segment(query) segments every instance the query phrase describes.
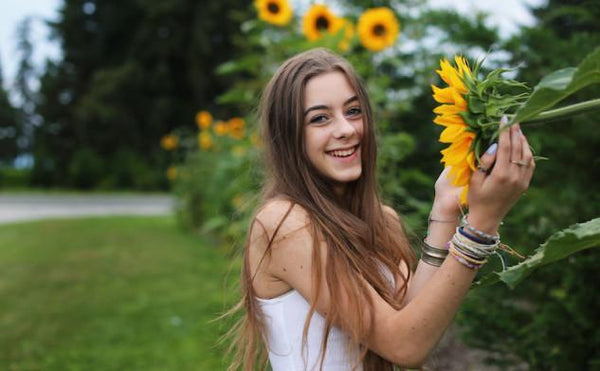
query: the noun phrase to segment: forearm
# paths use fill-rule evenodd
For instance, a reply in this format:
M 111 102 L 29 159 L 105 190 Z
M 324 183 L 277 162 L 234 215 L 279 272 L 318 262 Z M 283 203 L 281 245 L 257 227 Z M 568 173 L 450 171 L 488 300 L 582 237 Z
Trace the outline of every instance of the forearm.
M 397 344 L 398 360 L 410 357 L 410 352 L 418 360 L 417 364 L 424 362 L 427 356 L 435 346 L 454 317 L 475 276 L 476 271 L 466 267 L 451 257 L 448 257 L 439 269 L 434 269 L 430 278 L 423 283 L 422 288 L 409 303 L 402 310 L 397 312 L 391 322 L 392 333 L 406 333 L 406 338 L 400 339 Z M 427 270 L 422 270 L 423 274 L 431 271 L 428 267 Z
M 450 241 L 458 225 L 458 214 L 454 212 L 445 210 L 441 207 L 434 204 L 431 213 L 431 219 L 428 226 L 428 234 L 425 240 L 430 246 L 441 248 L 445 246 L 448 241 Z M 405 305 L 410 302 L 437 271 L 439 268 L 424 262 L 420 260 L 411 281 L 408 292 L 404 300 Z M 450 221 L 455 221 L 455 223 L 450 223 Z

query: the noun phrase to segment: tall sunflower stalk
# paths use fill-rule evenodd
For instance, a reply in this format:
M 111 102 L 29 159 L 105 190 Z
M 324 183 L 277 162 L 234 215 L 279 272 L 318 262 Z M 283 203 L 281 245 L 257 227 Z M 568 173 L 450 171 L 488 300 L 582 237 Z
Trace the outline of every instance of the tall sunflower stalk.
M 502 74 L 510 70 L 503 68 L 495 69 L 482 79 L 479 72 L 483 61 L 478 61 L 471 70 L 464 56 L 455 56 L 453 65 L 446 59 L 441 60 L 440 69 L 436 71 L 448 87 L 442 88 L 432 85 L 433 97 L 440 105 L 433 110 L 437 116 L 433 122 L 444 127 L 439 140 L 450 145 L 441 151 L 442 157 L 441 162 L 450 167 L 449 177 L 454 185 L 463 187 L 460 198 L 461 204 L 467 205 L 468 184 L 483 151 L 496 140 L 500 131 L 517 122 L 524 124 L 532 122 L 536 123 L 566 118 L 590 110 L 600 109 L 600 98 L 550 110 L 559 101 L 586 86 L 595 83 L 600 83 L 600 48 L 596 48 L 577 68 L 569 68 L 557 71 L 543 78 L 532 91 L 526 84 L 515 80 L 502 78 Z M 500 130 L 499 123 L 502 116 L 508 116 L 510 124 Z

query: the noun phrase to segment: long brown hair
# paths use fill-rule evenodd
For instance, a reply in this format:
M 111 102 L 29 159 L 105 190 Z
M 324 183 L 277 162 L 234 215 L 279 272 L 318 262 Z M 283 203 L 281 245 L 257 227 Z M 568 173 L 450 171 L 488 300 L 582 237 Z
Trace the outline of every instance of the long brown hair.
M 280 227 L 296 203 L 307 211 L 313 238 L 313 287 L 318 288 L 323 278 L 327 281 L 332 303 L 340 302 L 342 293 L 350 308 L 356 308 L 349 321 L 351 325 L 346 331 L 353 344 L 361 346 L 360 360 L 365 370 L 393 370 L 393 364 L 360 344 L 373 328 L 373 308 L 364 279 L 394 308 L 399 309 L 407 290 L 407 283 L 416 259 L 399 220 L 389 213 L 384 212 L 378 192 L 375 172 L 377 152 L 372 113 L 366 89 L 350 64 L 344 59 L 324 49 L 315 49 L 297 55 L 286 61 L 274 75 L 263 93 L 260 117 L 267 174 L 262 205 L 276 197 L 291 200 L 291 206 L 270 238 L 265 254 L 270 253 L 270 247 Z M 362 173 L 359 179 L 349 183 L 343 196 L 336 195 L 330 182 L 312 166 L 305 151 L 304 134 L 304 93 L 307 82 L 314 77 L 331 71 L 340 71 L 344 74 L 359 99 L 363 115 L 364 130 L 361 143 Z M 254 274 L 250 271 L 249 258 L 245 255 L 242 274 L 242 299 L 230 312 L 245 309 L 245 314 L 229 333 L 233 340 L 231 347 L 235 352 L 235 360 L 230 369 L 252 370 L 257 364 L 266 367 L 266 350 L 264 340 L 264 323 L 252 284 Z M 341 313 L 333 304 L 325 314 L 326 324 L 321 346 L 321 367 L 323 362 L 332 323 L 340 323 Z M 325 275 L 320 275 L 321 258 L 317 248 L 319 241 L 324 241 L 328 247 Z M 303 342 L 305 347 L 308 325 L 315 311 L 316 297 L 312 302 L 304 327 Z M 395 287 L 391 287 L 382 270 L 381 263 L 394 275 Z M 246 243 L 248 247 L 252 230 L 259 221 L 254 217 Z M 410 267 L 408 274 L 404 274 L 399 267 L 402 261 Z

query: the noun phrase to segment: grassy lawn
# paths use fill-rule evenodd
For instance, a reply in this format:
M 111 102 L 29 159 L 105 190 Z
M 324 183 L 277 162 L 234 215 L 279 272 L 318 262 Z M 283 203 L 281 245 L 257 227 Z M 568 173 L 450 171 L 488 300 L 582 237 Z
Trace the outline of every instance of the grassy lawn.
M 214 244 L 179 230 L 172 217 L 111 217 L 44 221 L 0 226 L 0 370 L 224 370 L 222 349 L 213 348 L 216 340 L 226 326 L 207 322 L 224 309 L 226 303 L 231 303 L 236 293 L 227 282 L 237 280 L 239 269 L 230 265 Z

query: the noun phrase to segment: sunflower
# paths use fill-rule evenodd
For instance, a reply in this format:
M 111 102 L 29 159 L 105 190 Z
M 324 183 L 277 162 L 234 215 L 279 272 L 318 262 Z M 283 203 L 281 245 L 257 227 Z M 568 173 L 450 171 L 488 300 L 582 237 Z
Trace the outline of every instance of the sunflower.
M 441 161 L 447 166 L 451 166 L 448 177 L 455 186 L 464 186 L 461 196 L 461 203 L 467 204 L 468 186 L 472 172 L 476 170 L 476 166 L 484 149 L 497 140 L 500 129 L 498 123 L 503 115 L 512 115 L 529 97 L 529 88 L 523 83 L 513 80 L 501 78 L 501 74 L 508 70 L 501 68 L 491 71 L 484 79 L 478 76 L 483 60 L 477 62 L 472 70 L 464 58 L 458 55 L 454 59 L 454 66 L 448 61 L 444 59 L 440 61 L 440 69 L 436 71 L 442 79 L 448 86 L 444 88 L 432 86 L 434 99 L 441 104 L 433 110 L 438 116 L 434 119 L 435 123 L 444 127 L 440 137 L 440 142 L 451 144 L 448 148 L 441 151 L 443 157 Z
M 212 123 L 213 119 L 211 114 L 209 112 L 205 111 L 201 111 L 197 113 L 195 118 L 197 126 L 201 129 L 205 129 L 209 128 Z
M 166 172 L 166 175 L 169 180 L 172 181 L 177 177 L 177 169 L 173 166 L 169 166 Z
M 210 133 L 205 131 L 203 131 L 199 133 L 197 138 L 199 147 L 204 150 L 208 150 L 212 148 L 213 146 L 213 139 Z
M 285 26 L 290 23 L 293 13 L 291 6 L 287 0 L 255 0 L 254 4 L 258 12 L 259 18 L 274 25 L 281 26 Z
M 392 10 L 386 7 L 380 7 L 367 10 L 360 17 L 358 21 L 358 33 L 361 43 L 368 49 L 375 53 L 393 45 L 399 33 L 399 23 Z
M 434 99 L 441 104 L 433 110 L 438 116 L 434 119 L 435 123 L 444 127 L 439 139 L 443 143 L 450 143 L 449 147 L 441 151 L 443 156 L 441 162 L 448 166 L 452 166 L 448 175 L 454 185 L 464 187 L 461 193 L 461 203 L 467 205 L 468 186 L 472 172 L 476 169 L 475 164 L 475 156 L 472 147 L 476 134 L 464 120 L 464 116 L 468 111 L 467 102 L 464 96 L 469 92 L 464 79 L 473 77 L 471 71 L 465 59 L 459 56 L 455 57 L 456 69 L 446 60 L 441 60 L 440 65 L 441 69 L 436 71 L 448 86 L 442 89 L 432 85 Z
M 303 18 L 303 32 L 309 41 L 314 41 L 319 39 L 326 33 L 335 34 L 342 26 L 341 20 L 332 13 L 326 5 L 318 4 L 314 4 L 305 14 Z
M 166 135 L 161 138 L 161 140 L 160 144 L 162 148 L 168 151 L 170 151 L 176 149 L 178 145 L 178 138 L 174 135 Z
M 214 133 L 218 136 L 222 136 L 226 135 L 229 131 L 229 127 L 228 124 L 222 121 L 217 121 L 214 126 L 213 129 Z
M 230 136 L 236 139 L 242 139 L 245 133 L 245 122 L 242 118 L 236 117 L 234 117 L 229 120 L 227 124 L 229 128 L 229 132 Z

